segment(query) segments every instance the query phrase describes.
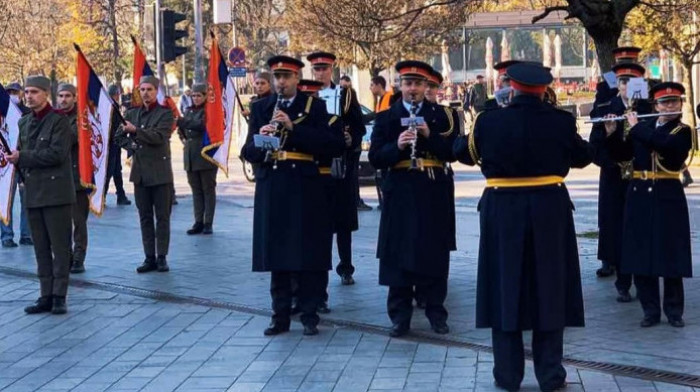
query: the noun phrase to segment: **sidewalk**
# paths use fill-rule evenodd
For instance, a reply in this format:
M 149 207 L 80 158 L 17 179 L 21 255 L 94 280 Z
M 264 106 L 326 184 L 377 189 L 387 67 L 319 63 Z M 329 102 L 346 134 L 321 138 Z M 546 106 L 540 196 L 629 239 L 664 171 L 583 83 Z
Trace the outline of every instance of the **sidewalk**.
M 493 357 L 487 352 L 393 339 L 384 336 L 342 328 L 321 328 L 320 336 L 302 337 L 300 324 L 293 322 L 291 332 L 270 339 L 259 332 L 269 323 L 266 317 L 200 306 L 162 302 L 100 290 L 70 287 L 69 314 L 63 316 L 43 315 L 26 316 L 21 309 L 35 299 L 38 282 L 31 280 L 0 274 L 0 391 L 143 391 L 318 392 L 411 391 L 420 392 L 495 391 L 491 374 Z M 693 391 L 689 388 L 610 375 L 568 367 L 568 391 Z M 529 360 L 522 391 L 539 391 Z

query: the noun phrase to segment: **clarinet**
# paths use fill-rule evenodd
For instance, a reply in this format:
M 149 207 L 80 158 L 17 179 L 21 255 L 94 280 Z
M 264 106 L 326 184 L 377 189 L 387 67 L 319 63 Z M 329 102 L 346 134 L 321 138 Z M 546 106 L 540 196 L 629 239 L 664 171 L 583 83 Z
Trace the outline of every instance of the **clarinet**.
M 418 170 L 418 164 L 416 154 L 416 149 L 418 136 L 417 131 L 416 122 L 415 118 L 416 118 L 417 105 L 415 100 L 415 96 L 411 95 L 411 106 L 409 124 L 408 130 L 414 133 L 415 137 L 411 143 L 411 153 L 410 158 L 411 160 L 409 170 Z
M 273 125 L 275 128 L 274 134 L 277 135 L 281 132 L 280 125 L 281 125 L 278 121 L 274 120 L 274 118 L 280 109 L 281 105 L 283 99 L 281 93 L 281 89 L 277 91 L 277 97 L 275 105 L 269 125 Z M 273 161 L 273 154 L 278 152 L 276 150 L 266 150 L 265 162 Z M 277 166 L 277 162 L 275 158 L 273 168 L 275 170 Z

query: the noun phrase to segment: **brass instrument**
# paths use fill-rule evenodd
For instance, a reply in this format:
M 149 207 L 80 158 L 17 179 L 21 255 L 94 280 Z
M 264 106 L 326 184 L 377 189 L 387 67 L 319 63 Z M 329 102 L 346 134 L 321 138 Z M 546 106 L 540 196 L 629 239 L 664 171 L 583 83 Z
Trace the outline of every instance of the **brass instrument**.
M 414 133 L 415 137 L 411 142 L 411 161 L 410 165 L 409 170 L 418 170 L 418 165 L 416 153 L 416 149 L 418 136 L 416 122 L 417 124 L 416 118 L 417 104 L 415 100 L 415 96 L 413 94 L 411 97 L 411 106 L 409 122 L 408 130 Z

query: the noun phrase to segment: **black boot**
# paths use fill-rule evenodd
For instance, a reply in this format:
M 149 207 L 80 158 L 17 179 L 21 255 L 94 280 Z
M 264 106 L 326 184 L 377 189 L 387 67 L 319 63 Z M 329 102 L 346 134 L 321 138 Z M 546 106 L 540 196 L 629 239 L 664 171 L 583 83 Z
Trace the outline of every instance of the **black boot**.
M 602 267 L 597 270 L 596 271 L 596 275 L 599 277 L 607 277 L 611 276 L 615 274 L 615 267 L 612 265 L 606 262 L 602 262 Z
M 74 258 L 70 269 L 70 273 L 76 274 L 83 273 L 85 272 L 84 261 L 83 259 L 78 258 Z
M 67 313 L 67 309 L 65 297 L 61 296 L 54 296 L 53 299 L 52 313 L 55 314 L 63 314 Z
M 125 194 L 119 194 L 117 197 L 117 205 L 131 205 L 132 203 L 126 196 Z
M 211 222 L 206 224 L 204 224 L 202 232 L 202 234 L 206 235 L 210 235 L 213 234 L 213 230 Z
M 156 262 L 157 266 L 157 270 L 160 272 L 167 272 L 170 270 L 168 265 L 167 263 L 166 256 L 158 256 Z
M 138 267 L 136 269 L 138 273 L 144 273 L 154 271 L 158 268 L 157 267 L 155 257 L 151 256 L 147 256 L 142 265 Z
M 29 306 L 24 308 L 25 313 L 30 314 L 35 314 L 49 312 L 52 310 L 52 296 L 43 296 L 38 299 L 34 305 Z
M 187 230 L 186 234 L 187 233 L 188 235 L 192 235 L 201 234 L 202 233 L 204 229 L 204 225 L 200 222 L 196 222 L 192 227 L 191 229 Z

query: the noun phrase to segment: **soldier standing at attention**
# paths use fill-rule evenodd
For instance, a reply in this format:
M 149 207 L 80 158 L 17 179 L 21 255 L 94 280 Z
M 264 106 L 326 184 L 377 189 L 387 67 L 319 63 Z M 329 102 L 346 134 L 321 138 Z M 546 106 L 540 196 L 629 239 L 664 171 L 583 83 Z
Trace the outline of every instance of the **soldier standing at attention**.
M 63 314 L 67 312 L 66 297 L 68 286 L 71 255 L 72 209 L 76 196 L 73 182 L 70 153 L 71 145 L 71 131 L 68 119 L 64 116 L 53 111 L 48 99 L 51 88 L 50 80 L 43 76 L 29 76 L 26 81 L 25 88 L 26 104 L 33 112 L 22 117 L 19 122 L 20 134 L 19 151 L 13 151 L 8 160 L 20 170 L 24 179 L 25 189 L 25 200 L 34 244 L 41 295 L 35 304 L 24 309 L 29 314 L 48 312 Z
M 192 104 L 186 114 L 177 121 L 180 134 L 185 138 L 184 157 L 184 164 L 189 184 L 192 189 L 195 221 L 193 226 L 187 231 L 188 235 L 201 234 L 213 234 L 212 226 L 216 203 L 216 178 L 218 167 L 213 163 L 205 159 L 202 155 L 203 136 L 206 131 L 205 112 L 205 102 L 207 91 L 207 84 L 195 84 L 192 88 L 191 98 Z
M 88 236 L 87 221 L 89 213 L 89 199 L 90 189 L 82 186 L 79 171 L 77 115 L 77 106 L 76 102 L 77 92 L 76 88 L 72 84 L 62 83 L 57 87 L 57 101 L 60 111 L 68 118 L 71 128 L 71 138 L 72 142 L 71 153 L 74 186 L 76 191 L 76 202 L 73 206 L 72 216 L 73 218 L 73 247 L 70 273 L 82 273 L 85 271 L 84 264 L 88 242 Z
M 132 134 L 135 141 L 141 147 L 134 153 L 130 177 L 130 181 L 134 184 L 135 199 L 139 214 L 143 246 L 145 257 L 143 264 L 137 268 L 137 272 L 142 273 L 153 271 L 165 272 L 169 271 L 166 257 L 168 253 L 170 237 L 170 220 L 173 192 L 173 175 L 171 162 L 170 139 L 173 121 L 172 111 L 159 105 L 156 98 L 159 81 L 155 76 L 143 76 L 140 80 L 139 91 L 143 102 L 142 106 L 130 109 L 125 115 L 126 124 L 122 127 L 124 132 Z

